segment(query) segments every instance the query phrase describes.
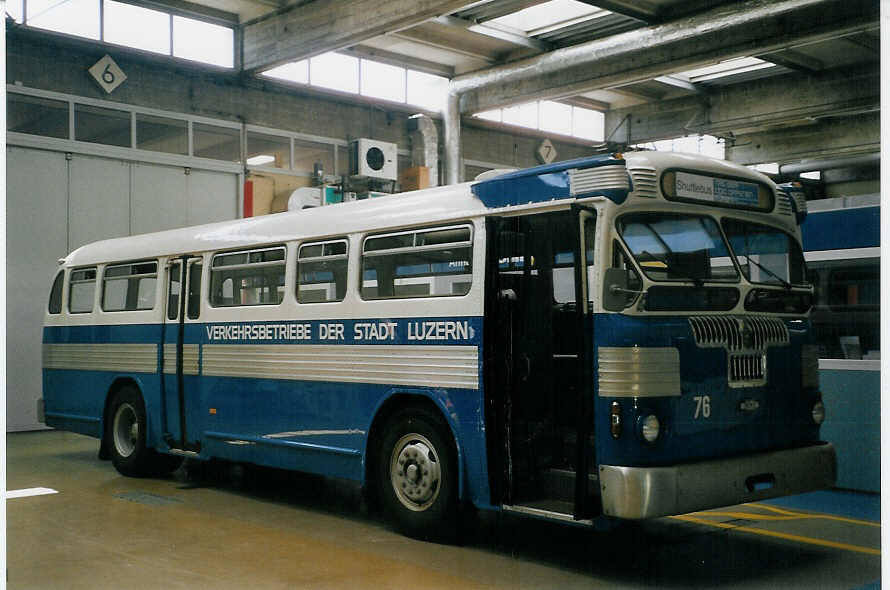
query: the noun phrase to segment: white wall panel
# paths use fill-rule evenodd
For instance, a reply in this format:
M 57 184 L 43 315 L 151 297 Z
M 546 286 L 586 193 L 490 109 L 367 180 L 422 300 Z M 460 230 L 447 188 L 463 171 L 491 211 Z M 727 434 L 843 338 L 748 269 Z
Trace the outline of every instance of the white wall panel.
M 237 212 L 237 198 L 238 194 L 237 175 L 229 173 L 192 170 L 188 177 L 188 188 L 187 225 L 194 225 L 216 221 L 230 220 L 235 219 Z
M 193 170 L 186 176 L 183 167 L 143 163 L 75 154 L 67 161 L 64 153 L 9 146 L 7 150 L 8 269 L 7 306 L 7 360 L 8 364 L 7 431 L 38 429 L 36 402 L 42 395 L 41 368 L 41 339 L 43 315 L 58 259 L 83 244 L 102 239 L 235 218 L 237 214 L 238 174 Z
M 68 252 L 68 167 L 64 153 L 9 147 L 7 151 L 7 425 L 7 431 L 26 430 L 41 428 L 36 415 L 36 403 L 41 394 L 41 328 L 51 282 L 58 265 L 57 260 Z
M 135 163 L 131 165 L 133 170 L 131 192 L 132 197 L 131 218 L 130 224 L 132 235 L 186 226 L 187 178 L 182 167 L 171 167 L 139 163 Z
M 75 154 L 70 161 L 69 246 L 71 250 L 88 243 L 106 238 L 128 236 L 130 229 L 130 172 L 131 164 L 123 161 Z

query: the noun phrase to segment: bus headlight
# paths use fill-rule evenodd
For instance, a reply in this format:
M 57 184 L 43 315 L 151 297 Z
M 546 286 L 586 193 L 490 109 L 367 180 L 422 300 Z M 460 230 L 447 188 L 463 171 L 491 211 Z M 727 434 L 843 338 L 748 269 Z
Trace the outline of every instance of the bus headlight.
M 821 425 L 824 421 L 826 417 L 826 413 L 825 408 L 823 402 L 819 399 L 814 405 L 811 412 L 813 420 L 816 425 Z
M 641 426 L 640 431 L 644 440 L 649 443 L 653 443 L 658 437 L 660 433 L 660 422 L 657 416 L 653 414 L 651 414 L 641 419 Z

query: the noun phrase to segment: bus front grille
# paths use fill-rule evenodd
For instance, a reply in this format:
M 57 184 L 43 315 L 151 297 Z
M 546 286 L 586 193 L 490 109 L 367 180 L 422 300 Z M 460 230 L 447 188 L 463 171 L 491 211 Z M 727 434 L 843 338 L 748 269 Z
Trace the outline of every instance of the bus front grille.
M 781 319 L 762 316 L 698 316 L 689 318 L 690 326 L 697 346 L 704 348 L 725 348 L 731 351 L 762 351 L 771 346 L 787 345 L 789 341 L 789 335 L 787 327 Z
M 730 386 L 752 386 L 761 385 L 766 382 L 766 355 L 762 354 L 729 354 L 728 379 Z

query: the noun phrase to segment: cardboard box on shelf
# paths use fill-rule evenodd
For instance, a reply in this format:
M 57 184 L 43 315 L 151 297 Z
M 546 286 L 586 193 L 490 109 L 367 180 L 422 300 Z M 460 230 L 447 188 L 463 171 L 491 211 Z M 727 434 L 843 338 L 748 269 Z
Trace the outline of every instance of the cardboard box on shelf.
M 429 188 L 430 184 L 430 168 L 422 166 L 417 166 L 403 170 L 399 175 L 399 182 L 402 191 L 408 191 Z

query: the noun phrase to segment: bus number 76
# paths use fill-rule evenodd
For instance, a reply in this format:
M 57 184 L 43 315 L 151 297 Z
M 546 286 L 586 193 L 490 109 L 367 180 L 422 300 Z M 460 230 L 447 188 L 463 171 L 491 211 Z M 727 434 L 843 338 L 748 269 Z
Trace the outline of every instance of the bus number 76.
M 694 419 L 698 419 L 701 417 L 706 419 L 710 417 L 711 410 L 710 401 L 710 396 L 704 395 L 706 396 L 694 396 L 694 400 L 696 404 L 694 416 Z

